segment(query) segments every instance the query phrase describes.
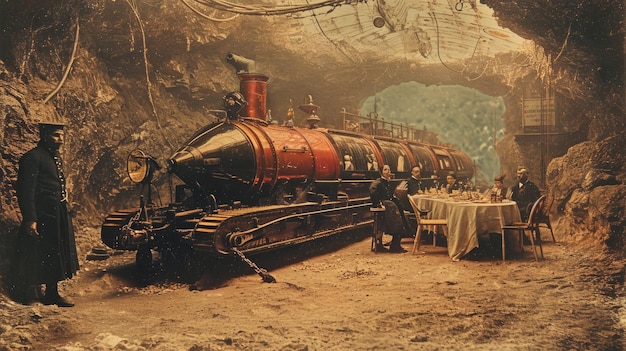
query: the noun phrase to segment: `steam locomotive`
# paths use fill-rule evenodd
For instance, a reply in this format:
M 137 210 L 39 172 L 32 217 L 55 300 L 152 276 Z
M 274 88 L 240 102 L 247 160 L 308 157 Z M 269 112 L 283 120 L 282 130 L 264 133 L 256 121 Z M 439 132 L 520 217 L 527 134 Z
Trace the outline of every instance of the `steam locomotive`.
M 415 140 L 432 138 L 436 134 L 400 126 L 400 132 L 392 130 L 394 125 L 377 119 L 344 113 L 344 127 L 349 126 L 354 130 L 317 128 L 317 107 L 312 100 L 298 107 L 308 114 L 309 128 L 295 127 L 289 123 L 280 125 L 267 120 L 266 97 L 268 76 L 251 71 L 254 61 L 229 53 L 225 59 L 236 68 L 240 84 L 239 92 L 228 94 L 224 99 L 224 109 L 219 120 L 200 129 L 167 160 L 167 172 L 180 181 L 175 190 L 174 202 L 162 207 L 152 204 L 149 184 L 155 170 L 160 167 L 153 158 L 143 151 L 135 150 L 128 157 L 128 173 L 131 180 L 148 186 L 148 199 L 142 198 L 138 207 L 115 211 L 106 217 L 101 228 L 101 240 L 112 249 L 137 251 L 137 265 L 150 265 L 153 250 L 161 254 L 227 256 L 237 255 L 249 263 L 246 256 L 343 233 L 349 230 L 369 228 L 373 223 L 368 190 L 371 182 L 380 176 L 379 167 L 390 164 L 396 184 L 409 177 L 411 168 L 416 165 L 421 166 L 422 176 L 434 186 L 451 171 L 456 172 L 459 179 L 470 179 L 474 172 L 473 163 L 467 155 L 450 147 Z

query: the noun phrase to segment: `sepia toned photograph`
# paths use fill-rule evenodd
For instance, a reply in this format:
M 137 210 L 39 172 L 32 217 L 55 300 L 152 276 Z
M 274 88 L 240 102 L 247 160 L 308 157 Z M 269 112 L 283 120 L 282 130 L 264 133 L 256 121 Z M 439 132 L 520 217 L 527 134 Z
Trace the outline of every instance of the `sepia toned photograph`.
M 626 223 L 625 2 L 618 0 L 175 0 L 0 0 L 0 318 L 0 351 L 179 351 L 337 351 L 368 350 L 617 351 L 626 349 Z

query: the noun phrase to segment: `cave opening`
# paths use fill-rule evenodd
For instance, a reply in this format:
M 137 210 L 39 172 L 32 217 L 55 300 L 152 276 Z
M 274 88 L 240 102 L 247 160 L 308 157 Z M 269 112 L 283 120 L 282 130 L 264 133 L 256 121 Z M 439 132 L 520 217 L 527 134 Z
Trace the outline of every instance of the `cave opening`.
M 382 119 L 404 124 L 417 129 L 424 129 L 438 134 L 441 142 L 451 145 L 468 154 L 476 165 L 478 181 L 490 183 L 492 179 L 500 173 L 500 160 L 497 153 L 497 143 L 505 136 L 502 118 L 506 110 L 505 102 L 501 96 L 489 96 L 475 89 L 459 85 L 426 85 L 413 80 L 384 88 L 375 94 L 364 99 L 361 108 L 361 114 L 376 116 Z

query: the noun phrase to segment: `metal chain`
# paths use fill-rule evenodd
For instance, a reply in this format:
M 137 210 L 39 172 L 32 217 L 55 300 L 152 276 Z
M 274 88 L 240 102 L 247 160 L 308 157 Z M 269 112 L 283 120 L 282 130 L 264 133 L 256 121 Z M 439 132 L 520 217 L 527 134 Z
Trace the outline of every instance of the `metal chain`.
M 238 255 L 240 259 L 249 265 L 258 275 L 262 277 L 263 281 L 267 283 L 275 283 L 276 281 L 277 280 L 264 269 L 259 267 L 253 262 L 244 255 L 241 251 L 236 248 L 233 247 L 232 250 Z
M 462 11 L 464 6 L 464 0 L 458 0 L 457 4 L 455 5 L 455 9 L 458 11 Z

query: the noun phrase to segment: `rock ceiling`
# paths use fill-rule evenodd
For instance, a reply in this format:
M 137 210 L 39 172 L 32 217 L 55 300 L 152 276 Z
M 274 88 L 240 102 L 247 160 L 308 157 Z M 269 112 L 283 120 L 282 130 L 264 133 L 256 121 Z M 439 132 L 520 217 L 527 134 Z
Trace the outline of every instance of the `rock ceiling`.
M 444 63 L 451 60 L 464 60 L 476 56 L 492 56 L 497 53 L 520 50 L 524 40 L 510 31 L 499 27 L 490 8 L 474 1 L 467 3 L 461 0 L 432 1 L 387 0 L 340 7 L 330 12 L 310 17 L 306 27 L 312 32 L 320 32 L 329 40 L 339 46 L 344 46 L 354 50 L 362 56 L 373 57 L 395 57 L 408 59 L 426 63 Z
M 386 0 L 374 1 L 266 1 L 266 5 L 241 5 L 242 1 L 204 0 L 183 0 L 184 4 L 207 23 L 235 24 L 242 23 L 242 30 L 224 40 L 224 46 L 247 58 L 254 59 L 260 72 L 270 76 L 270 93 L 273 112 L 281 114 L 292 97 L 296 99 L 312 94 L 322 103 L 325 116 L 345 108 L 355 112 L 368 96 L 373 96 L 387 87 L 409 81 L 415 81 L 428 85 L 448 85 L 461 84 L 493 96 L 504 95 L 508 90 L 510 56 L 501 56 L 507 53 L 517 53 L 523 59 L 534 45 L 507 29 L 499 26 L 492 10 L 487 6 L 476 1 L 457 0 L 437 1 Z M 261 19 L 272 25 L 271 36 L 267 36 L 267 27 Z M 264 41 L 264 46 L 260 48 L 256 40 Z M 359 87 L 355 90 L 345 91 L 350 87 Z
M 309 36 L 320 36 L 333 44 L 353 61 L 361 62 L 374 59 L 393 60 L 402 59 L 425 64 L 444 64 L 448 62 L 483 57 L 492 57 L 499 53 L 523 50 L 524 40 L 509 30 L 499 26 L 490 8 L 476 1 L 454 0 L 440 1 L 434 0 L 422 1 L 398 0 L 362 1 L 329 1 L 307 2 L 309 10 L 301 11 L 303 6 L 301 1 L 295 0 L 273 2 L 281 5 L 253 5 L 245 6 L 231 2 L 215 0 L 184 0 L 185 4 L 197 13 L 214 20 L 219 16 L 222 20 L 233 19 L 240 14 L 249 15 L 260 15 L 282 11 L 281 13 L 290 12 L 289 17 L 301 20 L 304 30 L 297 39 L 301 41 L 310 40 Z

